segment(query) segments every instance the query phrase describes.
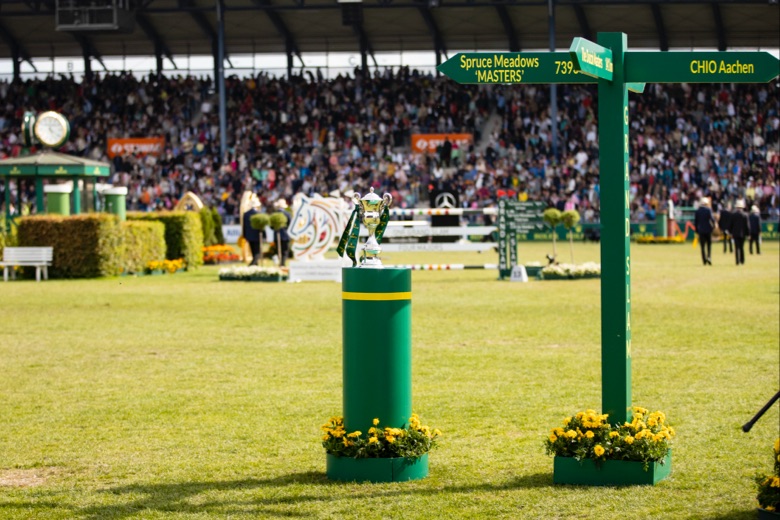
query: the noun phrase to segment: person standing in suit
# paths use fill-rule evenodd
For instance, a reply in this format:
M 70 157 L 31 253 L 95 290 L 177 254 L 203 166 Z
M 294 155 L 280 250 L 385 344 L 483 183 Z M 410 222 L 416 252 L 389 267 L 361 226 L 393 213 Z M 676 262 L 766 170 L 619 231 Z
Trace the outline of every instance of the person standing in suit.
M 260 206 L 259 202 L 255 202 L 249 210 L 244 213 L 243 218 L 243 228 L 242 230 L 244 239 L 247 241 L 250 247 L 252 258 L 249 266 L 256 266 L 260 257 L 260 231 L 252 227 L 250 222 L 252 216 L 259 213 L 258 209 Z
M 728 248 L 729 252 L 733 252 L 733 243 L 730 230 L 732 213 L 730 203 L 727 205 L 724 201 L 719 216 L 718 225 L 723 235 L 723 252 L 726 253 Z
M 734 241 L 734 247 L 736 263 L 738 265 L 744 264 L 745 259 L 744 252 L 744 245 L 745 239 L 749 232 L 748 223 L 748 218 L 745 212 L 745 200 L 739 199 L 736 203 L 734 212 L 731 216 L 731 226 L 730 230 Z
M 748 219 L 749 235 L 749 251 L 752 256 L 753 252 L 753 245 L 755 242 L 756 248 L 756 254 L 760 256 L 761 222 L 759 208 L 755 205 L 753 205 Z
M 715 225 L 715 221 L 710 206 L 709 198 L 703 196 L 700 201 L 699 207 L 696 211 L 694 217 L 694 224 L 695 230 L 698 235 L 701 251 L 703 265 L 712 265 L 711 260 L 711 238 Z

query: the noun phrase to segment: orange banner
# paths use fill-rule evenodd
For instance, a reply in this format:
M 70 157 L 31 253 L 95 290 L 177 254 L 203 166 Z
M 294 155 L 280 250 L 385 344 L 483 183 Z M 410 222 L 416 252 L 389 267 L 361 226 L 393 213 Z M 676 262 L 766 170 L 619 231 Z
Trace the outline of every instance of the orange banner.
M 134 138 L 108 139 L 108 147 L 107 154 L 110 159 L 118 155 L 135 154 L 142 156 L 149 155 L 160 155 L 164 149 L 165 143 L 164 137 L 152 137 L 148 138 Z
M 454 133 L 456 134 L 411 134 L 412 151 L 415 153 L 435 153 L 438 146 L 444 143 L 447 138 L 454 145 L 456 142 L 461 150 L 467 150 L 470 145 L 473 144 L 473 134 Z

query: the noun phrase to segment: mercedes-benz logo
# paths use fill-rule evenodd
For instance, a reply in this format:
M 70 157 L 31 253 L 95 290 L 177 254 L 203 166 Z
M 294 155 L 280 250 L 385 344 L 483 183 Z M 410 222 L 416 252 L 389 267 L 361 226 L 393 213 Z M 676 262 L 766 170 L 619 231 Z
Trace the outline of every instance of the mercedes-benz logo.
M 456 204 L 455 196 L 452 193 L 445 192 L 438 194 L 435 200 L 435 206 L 438 208 L 454 208 Z

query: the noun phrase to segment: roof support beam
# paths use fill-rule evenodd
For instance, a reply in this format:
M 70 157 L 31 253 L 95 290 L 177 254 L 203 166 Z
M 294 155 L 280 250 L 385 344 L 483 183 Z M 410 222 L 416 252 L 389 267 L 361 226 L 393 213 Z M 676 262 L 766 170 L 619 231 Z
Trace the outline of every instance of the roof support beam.
M 659 40 L 659 46 L 661 51 L 669 51 L 669 46 L 667 34 L 660 6 L 656 3 L 651 4 L 651 8 L 657 31 Z
M 161 36 L 145 15 L 138 13 L 136 17 L 136 21 L 146 35 L 154 44 L 155 50 L 155 54 L 158 58 L 158 63 L 161 62 L 161 57 L 165 55 L 172 64 L 174 69 L 178 69 L 173 59 L 171 51 Z
M 584 9 L 581 4 L 575 3 L 573 6 L 575 13 L 577 19 L 580 26 L 580 30 L 584 38 L 590 40 L 594 40 L 593 35 Z
M 299 48 L 292 33 L 288 28 L 281 17 L 276 11 L 269 9 L 263 9 L 265 13 L 278 33 L 284 38 L 285 42 L 286 52 L 289 54 L 295 54 L 302 63 L 303 61 Z M 252 0 L 256 6 L 266 8 L 272 5 L 270 0 Z
M 91 70 L 90 57 L 96 59 L 104 69 L 104 71 L 109 71 L 103 61 L 102 57 L 97 51 L 89 38 L 82 34 L 77 32 L 72 32 L 71 34 L 78 43 L 81 46 L 85 62 L 85 71 L 89 77 L 91 74 Z
M 31 56 L 24 46 L 18 42 L 18 41 L 2 22 L 0 20 L 0 40 L 5 41 L 11 50 L 11 52 L 15 59 L 15 67 L 17 67 L 16 62 L 21 61 L 27 61 L 37 73 L 37 69 L 31 60 Z
M 433 40 L 436 57 L 436 62 L 437 68 L 441 63 L 441 54 L 447 55 L 446 47 L 441 33 L 429 7 L 420 5 L 418 9 L 429 31 L 433 36 Z M 437 75 L 439 74 L 437 70 Z
M 724 24 L 720 6 L 718 3 L 712 2 L 712 8 L 717 35 L 718 47 L 719 51 L 727 51 L 727 42 Z
M 516 31 L 508 12 L 506 5 L 496 5 L 495 8 L 504 28 L 507 37 L 509 52 L 520 52 L 520 47 Z
M 187 10 L 192 18 L 203 34 L 210 39 L 212 48 L 212 54 L 216 57 L 217 55 L 218 39 L 217 33 L 208 20 L 203 12 L 197 8 L 194 0 L 179 0 L 179 8 Z M 230 58 L 226 49 L 224 52 L 224 59 L 230 63 Z M 154 12 L 147 8 L 146 12 Z M 214 8 L 209 7 L 208 10 L 212 10 Z M 225 10 L 223 7 L 223 13 Z

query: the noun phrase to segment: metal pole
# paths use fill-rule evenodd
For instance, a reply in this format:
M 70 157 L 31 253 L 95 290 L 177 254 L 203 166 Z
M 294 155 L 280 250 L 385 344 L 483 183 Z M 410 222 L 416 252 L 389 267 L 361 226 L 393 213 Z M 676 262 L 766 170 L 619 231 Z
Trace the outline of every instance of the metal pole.
M 11 197 L 10 195 L 11 191 L 11 177 L 6 175 L 5 180 L 5 190 L 4 194 L 5 210 L 5 229 L 6 233 L 10 233 L 11 229 L 11 213 L 10 209 Z
M 554 83 L 550 85 L 550 106 L 551 128 L 551 143 L 553 156 L 558 159 L 558 148 L 557 97 L 557 85 Z M 556 50 L 555 33 L 555 0 L 548 0 L 548 13 L 549 39 L 550 51 L 553 52 Z
M 220 142 L 220 158 L 223 163 L 226 161 L 227 145 L 226 110 L 226 100 L 224 70 L 224 41 L 225 37 L 224 18 L 224 9 L 223 0 L 216 0 L 218 33 L 217 31 L 217 52 L 216 81 L 219 94 L 219 120 Z

